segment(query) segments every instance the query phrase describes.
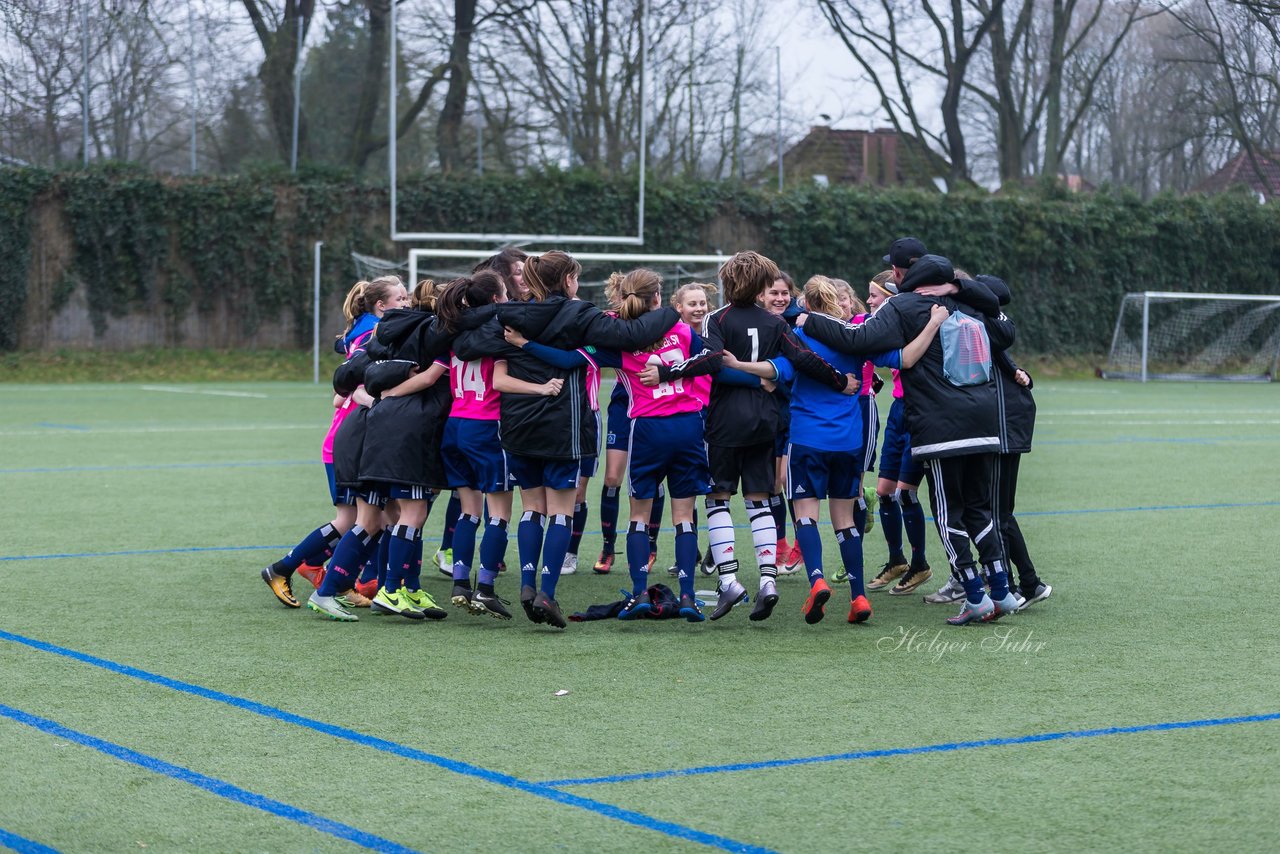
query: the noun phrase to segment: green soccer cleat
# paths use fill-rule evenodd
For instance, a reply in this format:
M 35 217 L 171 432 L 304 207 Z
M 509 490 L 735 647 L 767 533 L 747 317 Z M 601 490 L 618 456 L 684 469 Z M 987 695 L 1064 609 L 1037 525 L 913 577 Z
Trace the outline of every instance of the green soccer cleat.
M 420 612 L 424 618 L 432 620 L 444 620 L 448 615 L 446 611 L 438 606 L 431 595 L 420 589 L 409 590 L 403 586 L 399 592 L 401 598 L 409 603 L 412 607 Z
M 345 608 L 333 596 L 320 596 L 317 591 L 309 597 L 307 604 L 310 609 L 331 619 L 336 621 L 351 622 L 358 621 L 358 617 Z
M 371 613 L 395 615 L 416 620 L 425 619 L 423 611 L 415 607 L 411 601 L 403 595 L 403 589 L 391 593 L 385 588 L 381 588 L 370 603 Z

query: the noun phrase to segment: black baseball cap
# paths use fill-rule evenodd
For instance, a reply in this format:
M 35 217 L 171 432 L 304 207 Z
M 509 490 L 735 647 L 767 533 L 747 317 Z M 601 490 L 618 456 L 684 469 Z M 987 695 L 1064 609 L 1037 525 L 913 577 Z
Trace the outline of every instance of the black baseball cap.
M 999 305 L 1006 305 L 1010 303 L 1011 299 L 1011 290 L 1004 280 L 996 276 L 984 274 L 980 274 L 975 277 L 975 281 L 985 285 L 993 294 L 997 298 Z
M 914 237 L 902 237 L 895 240 L 890 246 L 889 253 L 882 258 L 884 262 L 896 267 L 903 268 L 909 267 L 913 259 L 921 257 L 927 254 L 927 250 L 923 242 Z

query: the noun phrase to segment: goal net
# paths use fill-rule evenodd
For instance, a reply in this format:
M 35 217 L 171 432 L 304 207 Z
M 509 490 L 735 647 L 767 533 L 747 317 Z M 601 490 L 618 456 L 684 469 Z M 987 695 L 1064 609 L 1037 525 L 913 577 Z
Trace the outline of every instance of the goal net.
M 394 275 L 400 277 L 412 290 L 412 285 L 408 284 L 409 280 L 409 261 L 394 261 L 352 251 L 351 256 L 353 265 L 358 281 L 370 281 L 381 276 Z
M 1280 296 L 1154 292 L 1127 293 L 1121 304 L 1106 365 L 1098 372 L 1103 378 L 1148 380 L 1153 379 L 1171 380 L 1270 381 L 1275 378 L 1280 357 Z
M 718 269 L 731 256 L 723 255 L 665 255 L 618 253 L 571 253 L 583 268 L 579 278 L 579 298 L 605 308 L 604 286 L 612 272 L 625 272 L 638 267 L 653 269 L 663 277 L 664 302 L 681 285 L 694 282 L 718 284 Z M 493 255 L 493 251 L 429 249 L 412 249 L 408 264 L 408 281 L 415 283 L 426 278 L 434 279 L 438 283 L 469 274 L 478 262 Z M 712 306 L 719 304 L 715 296 L 708 296 Z M 525 249 L 531 255 L 537 255 L 540 251 Z

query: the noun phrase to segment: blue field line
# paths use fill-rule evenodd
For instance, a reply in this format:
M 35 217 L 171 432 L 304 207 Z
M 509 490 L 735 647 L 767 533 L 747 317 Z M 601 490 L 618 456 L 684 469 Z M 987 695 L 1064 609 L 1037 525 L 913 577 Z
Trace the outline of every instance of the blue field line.
M 543 785 L 560 787 L 629 782 L 745 771 L 752 771 L 794 766 L 922 754 L 941 753 L 984 748 L 1138 733 L 1201 728 L 1280 720 L 1280 712 L 1264 714 L 1072 731 L 1055 732 L 912 747 L 870 750 L 818 756 L 665 770 L 599 777 L 562 779 L 543 781 Z
M 0 470 L 0 474 L 95 472 L 132 471 L 186 469 L 251 468 L 258 467 L 279 467 L 313 465 L 319 468 L 321 463 L 313 459 L 308 460 L 258 461 L 211 463 L 183 463 L 128 465 L 104 465 L 53 467 L 9 468 Z
M 282 545 L 200 547 L 188 547 L 167 549 L 128 550 L 122 551 L 0 556 L 0 562 L 61 559 L 76 559 L 155 554 L 173 554 L 207 552 L 271 550 L 284 551 L 293 548 L 294 544 Z M 1039 517 L 1142 512 L 1271 507 L 1280 507 L 1280 501 L 1262 501 L 1260 502 L 1212 503 L 1191 505 L 1152 505 L 1116 508 L 1094 508 L 1036 511 L 1019 511 L 1016 515 L 1020 517 Z M 749 524 L 734 524 L 733 529 L 748 530 Z M 666 533 L 675 532 L 673 527 L 663 527 L 662 531 Z M 933 522 L 932 517 L 927 517 L 928 521 Z
M 46 422 L 38 422 L 35 426 L 43 428 L 54 429 L 67 430 L 79 432 L 86 432 L 92 429 L 86 426 L 74 424 L 62 424 Z
M 54 721 L 36 716 L 0 703 L 0 715 L 43 732 L 98 751 L 106 755 L 205 790 L 218 796 L 294 822 L 374 851 L 410 854 L 415 850 L 378 836 L 236 786 L 229 783 L 69 728 Z
M 6 848 L 19 854 L 59 854 L 59 852 L 55 849 L 0 828 L 0 847 Z
M 336 725 L 302 716 L 254 701 L 138 669 L 67 648 L 0 630 L 0 639 L 64 657 L 145 682 L 220 703 L 264 717 L 304 728 L 389 754 L 435 766 L 462 775 L 565 805 L 575 807 L 638 827 L 725 851 L 771 854 L 771 850 L 652 817 L 644 814 L 563 791 L 540 783 L 527 781 L 507 774 L 434 754 Z

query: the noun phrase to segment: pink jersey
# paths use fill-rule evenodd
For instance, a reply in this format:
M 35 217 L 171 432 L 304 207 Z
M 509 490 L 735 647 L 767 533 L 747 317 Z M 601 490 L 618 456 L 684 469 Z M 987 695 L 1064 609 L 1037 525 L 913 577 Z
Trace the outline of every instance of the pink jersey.
M 674 366 L 690 358 L 691 328 L 682 322 L 678 322 L 666 332 L 656 351 L 651 352 L 637 351 L 621 353 L 622 369 L 618 374 L 629 394 L 628 416 L 632 418 L 673 415 L 701 411 L 704 404 L 695 392 L 692 380 L 680 379 L 650 387 L 640 382 L 639 375 L 647 365 L 663 362 Z
M 870 396 L 874 394 L 872 382 L 874 371 L 874 366 L 869 359 L 863 366 L 862 384 L 859 394 L 863 396 Z M 894 384 L 893 397 L 899 400 L 903 395 L 899 369 L 891 369 Z M 849 321 L 855 325 L 864 323 L 872 315 L 868 313 L 855 315 Z
M 322 463 L 333 463 L 333 444 L 336 433 L 343 422 L 359 406 L 349 395 L 336 409 L 332 419 L 330 427 L 322 443 Z M 372 333 L 372 330 L 354 341 L 347 347 L 347 355 L 348 359 L 364 343 Z
M 712 377 L 709 375 L 700 375 L 685 381 L 692 382 L 693 394 L 698 400 L 704 409 L 709 406 L 712 384 Z
M 493 380 L 495 359 L 487 357 L 465 362 L 451 355 L 449 366 L 450 384 L 453 400 L 449 417 L 488 421 L 498 421 L 500 412 L 500 393 L 493 388 Z
M 585 381 L 589 404 L 592 411 L 599 412 L 599 393 L 602 377 L 600 367 L 587 350 L 584 348 L 577 351 L 584 356 L 586 363 L 586 374 Z

